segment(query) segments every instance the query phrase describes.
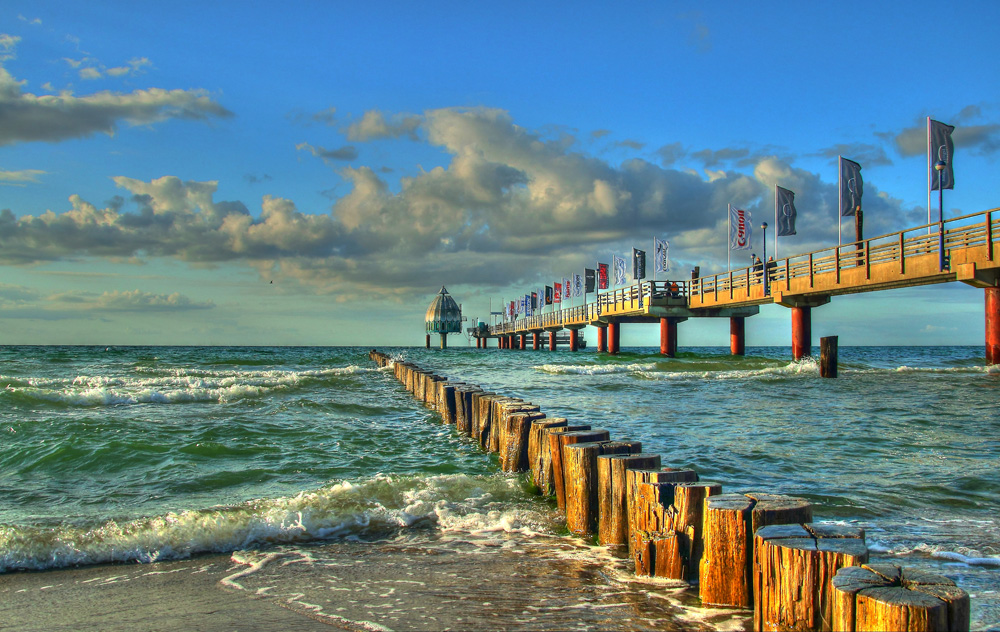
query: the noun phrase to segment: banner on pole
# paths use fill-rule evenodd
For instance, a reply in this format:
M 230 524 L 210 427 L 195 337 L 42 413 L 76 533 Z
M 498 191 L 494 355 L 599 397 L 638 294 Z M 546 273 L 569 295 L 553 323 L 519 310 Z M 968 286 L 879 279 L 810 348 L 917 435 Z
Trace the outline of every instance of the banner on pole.
M 553 305 L 553 288 L 550 286 L 545 286 L 545 305 Z
M 562 283 L 557 281 L 554 285 L 554 294 L 553 303 L 561 303 L 562 297 Z
M 740 209 L 730 206 L 730 250 L 751 250 L 752 227 L 751 211 Z
M 613 254 L 613 263 L 615 279 L 615 286 L 621 286 L 626 284 L 626 263 L 624 258 Z
M 585 293 L 594 293 L 596 286 L 596 271 L 593 269 L 585 269 Z
M 860 163 L 841 157 L 840 162 L 840 216 L 854 216 L 858 210 L 861 210 L 861 203 L 863 191 L 863 183 Z
M 646 254 L 644 250 L 639 250 L 633 247 L 632 250 L 632 272 L 633 280 L 639 281 L 645 278 L 646 274 L 645 270 Z
M 609 289 L 609 265 L 605 263 L 598 263 L 598 289 Z
M 776 210 L 777 236 L 788 236 L 796 234 L 795 223 L 797 213 L 794 204 L 794 192 L 776 185 Z
M 654 270 L 656 273 L 667 272 L 669 271 L 669 242 L 665 240 L 661 240 L 655 237 L 654 238 Z
M 582 276 L 578 273 L 574 273 L 573 278 L 574 295 L 578 297 L 584 296 L 583 283 Z
M 928 143 L 931 160 L 929 165 L 930 171 L 931 191 L 939 190 L 939 179 L 941 189 L 954 189 L 953 160 L 954 147 L 951 135 L 955 127 L 934 120 L 930 120 Z M 945 165 L 939 176 L 934 165 L 939 161 L 943 161 Z

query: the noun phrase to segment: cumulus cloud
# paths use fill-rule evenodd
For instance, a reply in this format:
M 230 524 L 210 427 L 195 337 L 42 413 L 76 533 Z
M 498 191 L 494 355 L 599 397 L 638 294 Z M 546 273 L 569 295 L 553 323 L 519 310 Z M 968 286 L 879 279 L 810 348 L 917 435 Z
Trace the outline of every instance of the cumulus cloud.
M 0 211 L 0 261 L 17 264 L 91 256 L 128 258 L 169 257 L 199 265 L 233 262 L 251 266 L 266 278 L 295 280 L 347 300 L 378 295 L 401 298 L 426 291 L 429 278 L 450 285 L 467 284 L 485 287 L 519 282 L 534 283 L 545 276 L 564 273 L 649 241 L 651 234 L 670 238 L 676 261 L 706 266 L 726 261 L 726 207 L 731 203 L 753 211 L 755 220 L 772 216 L 774 184 L 795 190 L 800 232 L 783 247 L 803 253 L 836 242 L 836 183 L 796 166 L 787 156 L 758 156 L 738 148 L 720 149 L 700 157 L 748 164 L 702 173 L 686 168 L 668 168 L 637 157 L 616 166 L 580 150 L 573 137 L 553 138 L 517 125 L 506 111 L 488 108 L 446 108 L 423 112 L 413 132 L 448 155 L 447 163 L 389 183 L 377 169 L 365 165 L 339 168 L 348 186 L 326 211 L 300 210 L 291 200 L 265 195 L 254 212 L 239 201 L 216 201 L 217 183 L 184 181 L 170 175 L 147 182 L 120 176 L 113 179 L 126 195 L 101 207 L 72 195 L 67 210 L 17 218 L 9 211 Z M 865 197 L 869 235 L 908 225 L 919 214 L 866 182 Z M 307 145 L 300 148 L 322 157 L 323 149 Z
M 0 64 L 0 146 L 23 142 L 42 141 L 55 142 L 73 138 L 80 138 L 99 133 L 113 134 L 121 122 L 133 125 L 147 125 L 177 118 L 202 120 L 214 117 L 231 117 L 232 113 L 215 101 L 204 90 L 193 90 L 152 88 L 125 93 L 105 91 L 78 97 L 68 93 L 56 95 L 37 95 L 22 91 L 23 82 L 16 79 Z M 18 39 L 6 36 L 0 40 L 0 62 L 11 57 Z M 129 67 L 137 70 L 148 64 L 148 60 L 143 59 L 132 60 Z M 66 60 L 81 66 L 85 61 Z
M 366 141 L 385 138 L 395 138 L 407 136 L 416 141 L 416 131 L 421 122 L 420 116 L 410 115 L 397 115 L 388 120 L 382 112 L 370 110 L 363 115 L 362 119 L 348 126 L 347 131 L 347 138 L 352 141 Z

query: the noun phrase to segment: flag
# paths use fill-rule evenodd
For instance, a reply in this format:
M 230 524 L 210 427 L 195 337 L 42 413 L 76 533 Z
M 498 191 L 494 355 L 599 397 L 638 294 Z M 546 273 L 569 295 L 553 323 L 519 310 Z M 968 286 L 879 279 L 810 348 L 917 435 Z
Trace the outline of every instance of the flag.
M 570 284 L 570 280 L 566 278 L 563 278 L 563 297 L 564 299 L 572 297 L 572 293 Z
M 613 264 L 615 279 L 615 286 L 626 285 L 626 263 L 624 258 L 613 255 Z
M 553 288 L 550 286 L 545 286 L 545 305 L 549 305 L 553 304 Z
M 605 263 L 597 263 L 598 279 L 598 289 L 609 289 L 609 265 Z
M 747 210 L 739 209 L 730 205 L 730 250 L 751 250 L 751 245 L 752 227 L 751 212 Z
M 669 242 L 654 237 L 654 269 L 656 273 L 669 271 L 669 260 L 668 256 L 669 246 Z
M 787 236 L 796 234 L 795 226 L 796 212 L 794 204 L 794 192 L 776 185 L 776 212 L 777 236 Z
M 593 269 L 585 269 L 585 293 L 591 293 L 595 291 L 596 285 L 596 271 Z
M 861 203 L 863 191 L 863 183 L 860 164 L 851 160 L 840 157 L 840 213 L 841 217 L 855 215 L 857 210 L 861 210 Z
M 928 131 L 928 150 L 930 161 L 931 190 L 939 190 L 939 178 L 943 189 L 954 189 L 953 162 L 954 147 L 951 135 L 955 127 L 931 119 Z M 938 174 L 934 165 L 939 161 L 945 161 L 945 169 Z
M 513 320 L 514 319 L 515 309 L 515 301 L 510 301 L 509 308 L 509 320 Z
M 534 310 L 538 309 L 538 293 L 536 292 L 532 292 L 531 295 L 531 309 Z
M 644 279 L 646 275 L 645 272 L 646 254 L 644 250 L 639 250 L 633 247 L 632 250 L 632 272 L 633 280 L 638 281 Z
M 577 273 L 574 273 L 573 277 L 574 295 L 578 297 L 584 296 L 583 283 L 583 279 L 581 275 Z
M 562 295 L 562 283 L 557 281 L 554 285 L 554 294 L 553 303 L 561 303 Z

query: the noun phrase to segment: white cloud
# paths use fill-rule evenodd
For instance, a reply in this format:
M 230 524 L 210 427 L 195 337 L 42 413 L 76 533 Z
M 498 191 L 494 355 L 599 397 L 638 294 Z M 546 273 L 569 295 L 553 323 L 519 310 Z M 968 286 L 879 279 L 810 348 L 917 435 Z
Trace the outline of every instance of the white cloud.
M 0 185 L 4 185 L 23 186 L 28 183 L 37 183 L 39 176 L 46 174 L 46 172 L 41 170 L 27 169 L 29 170 L 22 170 L 12 171 L 0 170 Z
M 380 112 L 371 109 L 363 115 L 362 119 L 347 127 L 347 139 L 353 141 L 366 141 L 384 138 L 397 138 L 404 135 L 416 140 L 415 132 L 420 124 L 420 117 L 412 115 L 398 115 L 389 120 Z
M 218 183 L 184 181 L 168 175 L 148 182 L 120 176 L 113 181 L 129 193 L 128 202 L 101 208 L 73 195 L 67 211 L 17 218 L 9 211 L 0 211 L 0 259 L 13 265 L 86 256 L 129 258 L 170 257 L 195 264 L 241 262 L 268 278 L 295 280 L 346 299 L 367 296 L 403 297 L 412 292 L 425 293 L 429 278 L 448 284 L 505 285 L 522 279 L 526 283 L 592 263 L 610 251 L 626 252 L 631 245 L 646 243 L 652 234 L 670 238 L 678 266 L 725 261 L 726 204 L 735 204 L 766 220 L 773 212 L 773 184 L 795 190 L 799 233 L 786 247 L 803 253 L 830 243 L 835 233 L 836 185 L 780 156 L 760 157 L 721 147 L 712 154 L 750 161 L 750 168 L 707 171 L 665 168 L 637 158 L 616 166 L 580 151 L 571 136 L 552 140 L 515 124 L 506 111 L 484 108 L 450 108 L 426 111 L 413 131 L 451 156 L 447 164 L 401 179 L 395 188 L 368 165 L 339 169 L 350 188 L 325 212 L 302 212 L 291 200 L 265 195 L 255 213 L 238 201 L 215 201 Z M 912 211 L 871 185 L 866 187 L 865 205 L 870 233 L 879 234 Z M 299 148 L 321 157 L 328 151 L 304 142 Z
M 152 88 L 125 93 L 105 91 L 79 97 L 67 93 L 56 95 L 37 95 L 22 91 L 23 82 L 16 79 L 0 64 L 0 110 L 4 115 L 4 123 L 0 128 L 0 146 L 33 141 L 55 142 L 68 139 L 85 137 L 98 133 L 113 134 L 122 121 L 135 126 L 161 122 L 170 119 L 206 119 L 212 117 L 229 117 L 233 114 L 215 101 L 204 90 L 192 90 Z M 11 57 L 18 38 L 0 36 L 0 61 Z M 81 76 L 101 72 L 91 66 L 85 66 L 90 61 L 86 58 L 82 60 L 66 60 L 71 66 L 80 67 Z M 133 60 L 135 69 L 143 68 L 149 61 L 144 59 Z

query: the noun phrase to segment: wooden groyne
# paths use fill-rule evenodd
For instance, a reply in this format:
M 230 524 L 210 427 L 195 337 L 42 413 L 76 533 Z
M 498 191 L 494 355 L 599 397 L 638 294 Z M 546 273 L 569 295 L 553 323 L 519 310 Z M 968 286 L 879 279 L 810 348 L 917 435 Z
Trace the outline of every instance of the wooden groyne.
M 639 441 L 614 441 L 609 430 L 546 416 L 539 405 L 445 377 L 372 349 L 369 356 L 379 367 L 392 367 L 395 376 L 414 397 L 440 414 L 442 420 L 489 452 L 496 453 L 503 472 L 524 473 L 541 495 L 553 497 L 565 516 L 567 529 L 632 557 L 636 574 L 681 580 L 697 585 L 703 605 L 753 610 L 753 630 L 894 631 L 968 630 L 970 625 L 969 595 L 945 577 L 884 564 L 869 564 L 864 529 L 814 523 L 811 504 L 802 498 L 764 493 L 723 493 L 722 484 L 700 481 L 695 471 L 665 467 L 660 455 L 644 453 Z

